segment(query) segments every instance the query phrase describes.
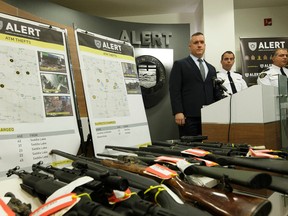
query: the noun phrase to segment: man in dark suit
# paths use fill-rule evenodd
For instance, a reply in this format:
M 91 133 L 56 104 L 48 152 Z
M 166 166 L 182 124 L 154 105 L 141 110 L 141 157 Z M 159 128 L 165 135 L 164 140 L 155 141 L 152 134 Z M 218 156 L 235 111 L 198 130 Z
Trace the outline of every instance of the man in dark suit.
M 172 68 L 169 81 L 169 87 L 172 110 L 176 123 L 179 127 L 179 136 L 193 136 L 202 135 L 201 120 L 201 108 L 214 102 L 217 100 L 221 99 L 221 93 L 214 88 L 214 80 L 216 77 L 216 71 L 214 67 L 203 59 L 206 45 L 204 36 L 200 31 L 191 36 L 189 44 L 190 55 L 183 59 L 175 61 Z

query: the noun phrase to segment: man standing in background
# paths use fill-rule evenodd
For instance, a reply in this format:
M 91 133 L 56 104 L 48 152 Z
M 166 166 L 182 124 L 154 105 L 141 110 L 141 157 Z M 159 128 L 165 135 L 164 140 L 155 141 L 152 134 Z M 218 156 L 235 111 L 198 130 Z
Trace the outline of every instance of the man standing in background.
M 235 62 L 235 56 L 233 52 L 231 51 L 227 51 L 222 54 L 221 59 L 222 71 L 221 69 L 218 73 L 217 71 L 217 78 L 224 81 L 222 84 L 227 90 L 226 93 L 231 94 L 229 95 L 234 94 L 238 92 L 247 88 L 248 88 L 247 84 L 244 79 L 243 79 L 241 74 L 238 73 L 231 70 Z
M 169 83 L 169 87 L 172 110 L 173 114 L 175 117 L 175 121 L 179 128 L 179 134 L 180 138 L 183 136 L 193 136 L 202 135 L 201 118 L 201 108 L 214 102 L 217 100 L 221 99 L 221 93 L 214 88 L 213 81 L 216 77 L 216 71 L 214 67 L 203 59 L 206 47 L 204 35 L 199 31 L 191 36 L 189 44 L 190 55 L 186 58 L 175 61 L 172 68 Z
M 288 52 L 286 48 L 279 48 L 274 51 L 272 59 L 272 66 L 268 68 L 262 72 L 258 75 L 257 83 L 263 85 L 270 85 L 278 87 L 278 75 L 283 75 L 287 77 L 288 75 L 288 69 L 284 67 L 287 65 L 288 61 Z

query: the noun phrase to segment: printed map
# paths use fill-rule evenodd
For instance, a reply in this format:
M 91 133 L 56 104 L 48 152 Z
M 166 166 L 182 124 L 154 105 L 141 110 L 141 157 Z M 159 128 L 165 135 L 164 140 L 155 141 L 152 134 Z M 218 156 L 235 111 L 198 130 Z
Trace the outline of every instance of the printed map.
M 21 48 L 11 47 L 0 45 L 0 105 L 0 122 L 5 124 L 10 123 L 18 123 L 43 122 L 43 103 L 41 99 L 41 87 L 38 70 L 36 51 Z
M 101 118 L 120 117 L 129 116 L 129 108 L 127 98 L 127 93 L 123 76 L 122 68 L 119 62 L 96 58 L 91 56 L 83 55 L 84 69 L 81 71 L 85 71 L 87 79 L 89 96 L 89 100 L 91 101 L 92 112 L 93 118 Z

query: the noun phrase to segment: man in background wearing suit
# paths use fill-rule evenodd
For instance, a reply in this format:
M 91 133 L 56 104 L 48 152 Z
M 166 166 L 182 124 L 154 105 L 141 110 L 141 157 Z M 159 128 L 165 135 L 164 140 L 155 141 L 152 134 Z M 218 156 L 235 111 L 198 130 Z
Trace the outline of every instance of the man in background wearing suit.
M 220 92 L 215 89 L 213 85 L 213 81 L 216 77 L 216 71 L 214 67 L 203 59 L 206 45 L 204 36 L 200 31 L 191 36 L 189 44 L 190 55 L 186 58 L 175 61 L 172 68 L 169 81 L 169 87 L 172 110 L 176 123 L 179 127 L 179 137 L 186 136 L 193 136 L 202 135 L 201 120 L 201 108 L 214 102 L 217 100 L 221 99 Z

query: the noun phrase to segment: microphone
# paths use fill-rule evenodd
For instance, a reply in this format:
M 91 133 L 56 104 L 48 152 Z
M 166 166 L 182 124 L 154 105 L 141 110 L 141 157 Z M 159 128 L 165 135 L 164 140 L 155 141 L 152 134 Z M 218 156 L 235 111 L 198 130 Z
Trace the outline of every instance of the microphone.
M 226 87 L 222 85 L 224 82 L 224 80 L 220 78 L 218 78 L 215 76 L 212 77 L 213 85 L 214 87 L 218 87 L 222 90 L 226 92 L 228 91 Z

